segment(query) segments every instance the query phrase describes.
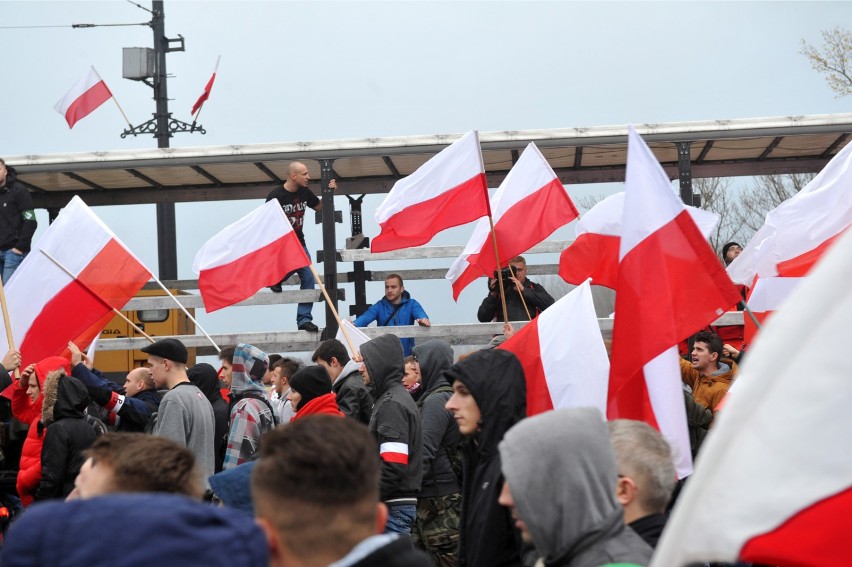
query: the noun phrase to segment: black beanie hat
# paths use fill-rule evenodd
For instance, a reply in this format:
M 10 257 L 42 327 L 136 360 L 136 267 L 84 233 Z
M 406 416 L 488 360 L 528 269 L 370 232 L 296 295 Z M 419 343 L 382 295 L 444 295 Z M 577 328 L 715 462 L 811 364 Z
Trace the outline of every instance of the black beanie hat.
M 737 246 L 741 248 L 743 247 L 738 243 L 732 241 L 725 244 L 722 249 L 722 258 L 725 259 L 728 251 L 731 247 L 736 246 Z
M 316 398 L 329 393 L 332 391 L 332 382 L 330 376 L 325 368 L 318 365 L 309 366 L 298 371 L 290 378 L 289 383 L 291 388 L 301 395 L 301 400 L 294 409 L 297 411 L 307 403 Z

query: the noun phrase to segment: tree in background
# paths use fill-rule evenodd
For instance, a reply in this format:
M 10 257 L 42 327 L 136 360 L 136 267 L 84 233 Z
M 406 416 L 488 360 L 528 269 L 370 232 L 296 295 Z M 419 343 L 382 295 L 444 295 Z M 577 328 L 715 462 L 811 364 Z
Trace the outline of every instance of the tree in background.
M 815 70 L 825 75 L 830 88 L 840 97 L 852 94 L 852 34 L 847 30 L 838 26 L 832 29 L 821 31 L 824 43 L 821 48 L 817 48 L 803 39 L 800 53 L 806 56 Z

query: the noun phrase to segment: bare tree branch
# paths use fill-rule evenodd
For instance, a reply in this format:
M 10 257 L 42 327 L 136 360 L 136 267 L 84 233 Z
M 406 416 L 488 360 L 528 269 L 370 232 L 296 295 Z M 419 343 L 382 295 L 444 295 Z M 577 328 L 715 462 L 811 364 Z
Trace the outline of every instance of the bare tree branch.
M 821 31 L 824 43 L 821 49 L 810 44 L 803 39 L 801 53 L 809 59 L 814 70 L 824 74 L 829 87 L 840 97 L 852 94 L 852 34 L 847 30 L 838 26 L 832 29 Z

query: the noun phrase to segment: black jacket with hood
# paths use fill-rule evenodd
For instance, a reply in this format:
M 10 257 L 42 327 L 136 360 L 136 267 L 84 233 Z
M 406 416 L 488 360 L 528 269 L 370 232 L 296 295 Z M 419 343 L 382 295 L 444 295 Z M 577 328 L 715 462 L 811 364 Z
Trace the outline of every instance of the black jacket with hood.
M 34 499 L 64 498 L 73 490 L 75 480 L 84 461 L 83 451 L 91 446 L 97 437 L 91 424 L 86 421 L 84 412 L 90 401 L 86 386 L 80 381 L 61 372 L 53 372 L 45 379 L 42 419 L 38 427 L 46 427 L 41 457 L 42 477 Z
M 386 334 L 361 345 L 361 352 L 369 379 L 374 387 L 376 398 L 369 425 L 369 429 L 377 439 L 382 460 L 380 486 L 380 499 L 389 504 L 416 504 L 416 499 L 421 487 L 422 473 L 422 443 L 420 414 L 415 403 L 401 382 L 404 371 L 404 362 L 401 343 L 396 335 Z
M 423 436 L 423 479 L 420 497 L 430 497 L 443 496 L 460 492 L 461 489 L 449 456 L 457 451 L 461 436 L 452 414 L 444 407 L 452 394 L 450 386 L 444 374 L 453 365 L 453 351 L 448 342 L 440 340 L 430 340 L 413 348 L 412 352 L 418 359 L 420 370 L 422 393 L 417 402 L 421 412 Z
M 497 502 L 504 482 L 498 445 L 507 431 L 526 416 L 526 388 L 524 371 L 515 355 L 507 351 L 490 349 L 479 351 L 451 367 L 445 375 L 449 382 L 460 381 L 470 392 L 477 404 L 481 414 L 479 431 L 463 442 L 463 497 L 460 533 L 459 567 L 491 567 L 521 565 L 522 543 L 509 511 Z
M 17 179 L 15 168 L 7 166 L 6 184 L 0 188 L 0 251 L 16 248 L 25 254 L 30 251 L 32 238 L 37 228 L 37 224 L 32 199 L 29 192 Z
M 351 360 L 346 363 L 337 379 L 333 382 L 332 389 L 335 394 L 339 410 L 345 415 L 360 421 L 365 425 L 369 425 L 371 415 L 374 403 L 373 398 L 359 370 L 360 364 Z

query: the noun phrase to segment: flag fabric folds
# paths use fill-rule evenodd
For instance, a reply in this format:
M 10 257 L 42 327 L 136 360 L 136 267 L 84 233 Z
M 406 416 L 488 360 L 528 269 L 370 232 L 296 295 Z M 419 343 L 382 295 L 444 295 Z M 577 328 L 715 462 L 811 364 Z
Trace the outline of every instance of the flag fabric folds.
M 477 130 L 472 130 L 432 158 L 410 175 L 396 182 L 386 198 L 376 211 L 375 218 L 381 230 L 371 243 L 371 252 L 383 252 L 425 244 L 442 230 L 467 223 L 489 214 L 489 204 L 486 180 Z
M 372 339 L 360 329 L 354 326 L 352 322 L 346 319 L 341 319 L 341 324 L 338 328 L 335 338 L 343 344 L 346 349 L 347 353 L 351 359 L 360 353 L 360 346 Z M 352 345 L 357 351 L 353 353 L 349 345 L 350 340 Z M 346 336 L 344 336 L 344 329 L 345 327 Z M 348 335 L 349 341 L 345 340 Z
M 515 354 L 523 367 L 527 383 L 527 415 L 533 415 L 553 409 L 593 406 L 605 413 L 606 405 L 609 361 L 594 309 L 590 284 L 586 281 L 561 298 L 499 347 Z
M 237 303 L 250 297 L 263 288 L 279 282 L 287 274 L 296 269 L 309 265 L 310 261 L 290 223 L 277 200 L 271 200 L 213 236 L 197 253 L 192 268 L 199 276 L 199 289 L 208 313 Z
M 624 206 L 624 193 L 620 192 L 599 202 L 581 217 L 576 226 L 576 239 L 560 255 L 559 274 L 566 282 L 577 285 L 591 276 L 593 284 L 615 289 L 618 271 L 620 239 Z M 719 221 L 720 215 L 690 206 L 685 206 L 705 238 L 709 238 Z
M 845 231 L 852 223 L 852 191 L 848 190 L 852 182 L 852 144 L 847 144 L 805 188 L 768 213 L 764 224 L 749 242 L 743 251 L 727 268 L 728 274 L 735 283 L 751 286 L 755 277 L 794 276 L 804 275 L 835 238 Z
M 56 104 L 54 108 L 57 112 L 65 117 L 70 129 L 80 120 L 88 115 L 113 96 L 111 92 L 92 65 L 84 77 L 77 82 Z
M 670 442 L 686 434 L 686 423 L 682 389 L 674 345 L 715 319 L 739 299 L 738 292 L 678 196 L 672 191 L 670 181 L 651 151 L 631 126 L 628 135 L 628 152 L 622 230 L 620 242 L 607 417 L 642 420 L 658 428 Z M 676 463 L 681 474 L 689 470 L 691 458 L 682 447 L 674 447 L 680 462 Z M 667 431 L 662 422 L 672 424 L 679 432 Z M 681 413 L 682 417 L 666 413 L 666 408 Z
M 75 196 L 48 228 L 9 281 L 6 290 L 10 321 L 16 345 L 21 352 L 24 365 L 52 356 L 61 355 L 70 340 L 82 348 L 91 344 L 114 315 L 113 308 L 120 310 L 151 277 L 151 273 L 79 197 Z M 45 255 L 42 249 L 76 276 L 70 276 Z
M 522 254 L 538 243 L 543 241 L 558 228 L 577 218 L 579 214 L 563 185 L 535 144 L 530 143 L 499 187 L 491 202 L 494 227 L 502 268 L 512 258 Z M 479 276 L 491 276 L 498 268 L 488 219 L 480 219 L 462 254 L 451 267 L 446 276 L 452 282 L 453 296 L 457 301 L 460 291 Z
M 192 107 L 191 111 L 191 115 L 195 115 L 209 98 L 211 93 L 213 84 L 215 80 L 217 72 L 220 58 L 218 59 L 213 73 L 211 77 L 204 88 L 203 93 L 199 97 Z
M 849 369 L 836 355 L 848 348 L 852 307 L 852 232 L 848 231 L 803 280 L 761 332 L 745 360 L 735 389 L 702 447 L 695 473 L 679 498 L 652 561 L 652 566 L 671 567 L 706 561 L 734 562 L 739 561 L 773 565 L 836 567 L 852 564 L 852 541 L 848 536 L 849 518 L 852 514 L 852 455 L 847 434 L 852 430 L 852 390 L 849 386 Z

